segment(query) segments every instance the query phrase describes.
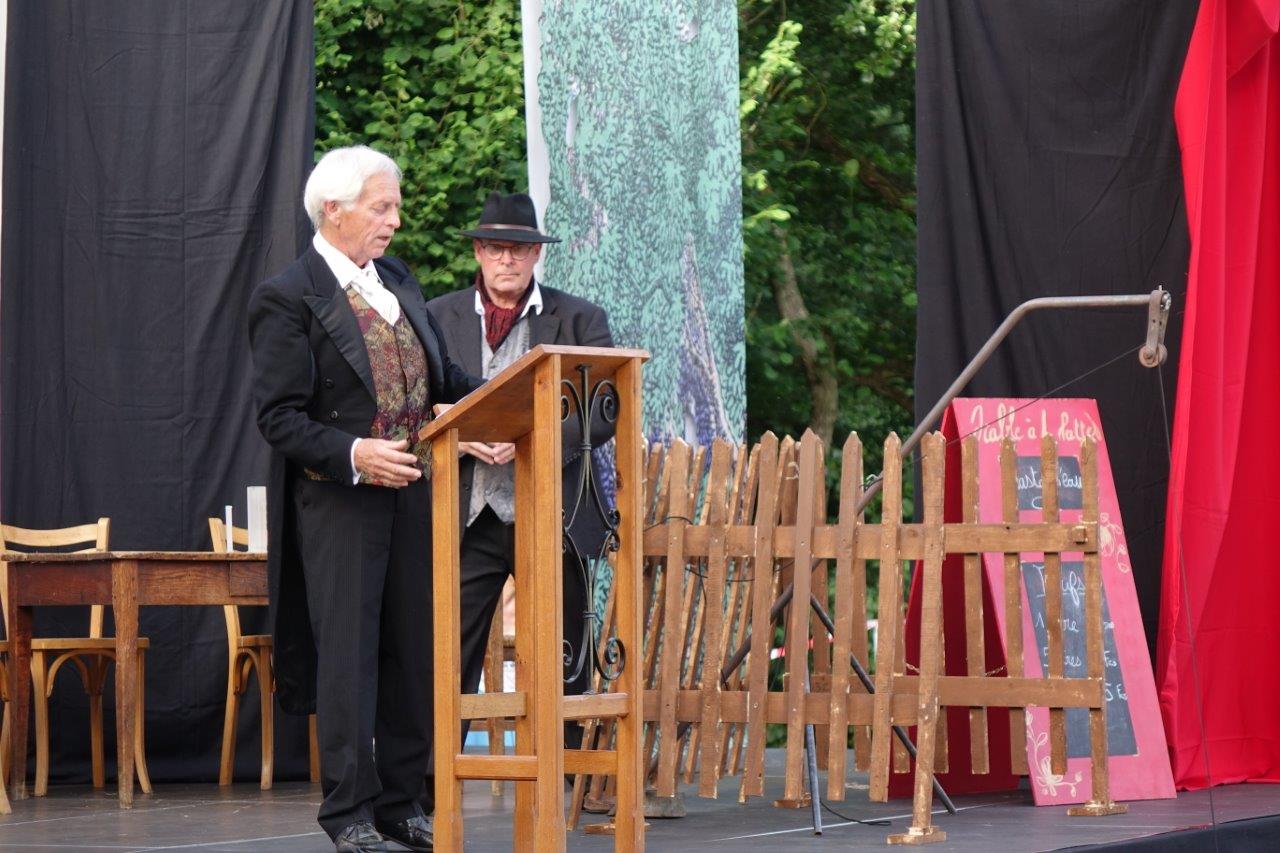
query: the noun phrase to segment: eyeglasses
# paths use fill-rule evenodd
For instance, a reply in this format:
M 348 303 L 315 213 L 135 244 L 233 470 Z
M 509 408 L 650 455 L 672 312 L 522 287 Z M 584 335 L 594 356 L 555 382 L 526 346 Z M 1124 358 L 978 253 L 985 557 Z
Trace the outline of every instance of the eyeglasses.
M 534 244 L 528 243 L 518 243 L 510 245 L 503 245 L 487 242 L 481 242 L 480 246 L 484 256 L 490 260 L 500 260 L 505 252 L 509 252 L 513 260 L 520 261 L 528 258 L 534 249 Z

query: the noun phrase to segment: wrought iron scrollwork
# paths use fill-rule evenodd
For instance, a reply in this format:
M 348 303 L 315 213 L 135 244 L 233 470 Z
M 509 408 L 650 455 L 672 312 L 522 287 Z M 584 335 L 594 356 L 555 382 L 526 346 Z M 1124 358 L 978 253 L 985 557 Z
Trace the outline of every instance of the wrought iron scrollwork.
M 582 461 L 572 499 L 567 494 L 563 514 L 563 546 L 569 562 L 580 574 L 586 594 L 583 632 L 576 649 L 570 638 L 565 637 L 563 658 L 566 684 L 578 680 L 589 665 L 605 681 L 616 680 L 625 668 L 627 651 L 623 643 L 615 636 L 597 639 L 602 619 L 594 606 L 599 567 L 609 553 L 617 551 L 620 545 L 618 533 L 619 517 L 617 510 L 609 507 L 599 489 L 594 472 L 590 427 L 598 419 L 609 426 L 617 422 L 619 403 L 618 391 L 611 379 L 591 382 L 589 365 L 578 364 L 578 380 L 562 379 L 561 413 L 563 424 L 573 417 L 580 428 L 580 438 L 576 449 Z M 605 534 L 598 553 L 584 555 L 570 532 L 581 512 L 595 512 L 605 527 Z

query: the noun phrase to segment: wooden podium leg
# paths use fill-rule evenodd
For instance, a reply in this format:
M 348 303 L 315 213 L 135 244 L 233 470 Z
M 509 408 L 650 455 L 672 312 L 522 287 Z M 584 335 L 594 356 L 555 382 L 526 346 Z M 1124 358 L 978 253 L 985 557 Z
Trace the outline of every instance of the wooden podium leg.
M 535 498 L 531 435 L 527 435 L 516 441 L 515 470 L 515 495 L 516 517 L 514 533 L 515 539 L 514 596 L 516 611 L 515 643 L 516 691 L 526 696 L 526 714 L 515 718 L 515 755 L 534 755 L 533 727 L 537 709 L 529 698 L 534 695 L 537 674 L 532 664 L 534 657 L 534 634 L 537 610 L 535 596 L 536 567 L 534 557 L 535 545 L 531 504 Z M 535 782 L 519 780 L 515 782 L 514 847 L 517 851 L 533 850 L 535 846 Z
M 463 844 L 462 805 L 462 785 L 456 774 L 455 758 L 461 750 L 460 715 L 460 621 L 459 520 L 457 430 L 449 430 L 432 442 L 433 606 L 435 715 L 434 719 L 435 793 L 434 844 L 438 851 L 461 851 Z
M 613 583 L 616 633 L 628 654 L 627 663 L 616 684 L 617 691 L 628 695 L 628 712 L 616 721 L 617 772 L 615 830 L 615 849 L 627 853 L 644 850 L 644 823 L 642 811 L 644 773 L 642 747 L 643 723 L 642 703 L 644 687 L 642 659 L 642 546 L 643 486 L 641 481 L 642 461 L 642 389 L 640 361 L 632 360 L 618 370 L 615 379 L 622 404 L 617 425 L 617 468 L 619 472 L 616 496 L 620 519 L 618 552 Z
M 530 694 L 534 711 L 533 744 L 538 766 L 535 796 L 535 831 L 539 849 L 563 850 L 566 844 L 563 724 L 563 655 L 562 630 L 563 590 L 561 462 L 561 358 L 554 355 L 537 366 L 534 378 L 534 410 L 531 436 L 533 501 L 517 502 L 533 520 L 534 599 L 542 617 L 534 624 L 534 666 L 536 677 Z

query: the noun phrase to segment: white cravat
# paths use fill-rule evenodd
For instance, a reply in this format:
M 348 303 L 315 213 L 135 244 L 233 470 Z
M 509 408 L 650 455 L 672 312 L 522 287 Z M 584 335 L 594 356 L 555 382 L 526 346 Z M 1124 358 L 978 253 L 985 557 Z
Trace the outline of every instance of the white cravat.
M 354 288 L 375 311 L 390 325 L 394 325 L 400 317 L 400 305 L 396 297 L 381 283 L 372 259 L 362 268 L 331 244 L 317 231 L 313 237 L 313 245 L 326 263 L 343 289 Z

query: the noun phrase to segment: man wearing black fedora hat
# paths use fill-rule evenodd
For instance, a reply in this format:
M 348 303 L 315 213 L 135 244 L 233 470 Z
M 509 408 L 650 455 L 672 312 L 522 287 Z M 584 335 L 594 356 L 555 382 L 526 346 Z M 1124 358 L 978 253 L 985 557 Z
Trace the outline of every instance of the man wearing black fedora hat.
M 538 344 L 608 347 L 613 345 L 605 310 L 589 301 L 540 284 L 533 275 L 544 245 L 560 241 L 539 231 L 534 204 L 526 193 L 489 195 L 476 228 L 461 233 L 470 238 L 479 268 L 473 285 L 429 301 L 428 308 L 443 326 L 449 351 L 469 373 L 489 379 Z M 514 561 L 514 487 L 513 444 L 460 443 L 464 456 L 460 472 L 460 513 L 463 530 L 460 561 L 462 690 L 474 693 L 478 687 L 489 627 Z M 589 604 L 581 565 L 566 555 L 563 589 L 564 637 L 574 654 L 565 675 L 578 674 L 564 686 L 567 694 L 583 692 L 589 684 L 590 666 L 577 666 Z M 571 417 L 563 423 L 563 485 L 566 502 L 573 500 L 587 459 L 582 456 L 580 428 Z M 605 539 L 605 524 L 595 511 L 578 512 L 568 531 L 578 554 L 599 555 Z M 598 447 L 610 439 L 614 428 L 600 417 L 591 424 L 590 446 Z M 579 726 L 566 724 L 567 746 L 576 749 L 582 733 Z

